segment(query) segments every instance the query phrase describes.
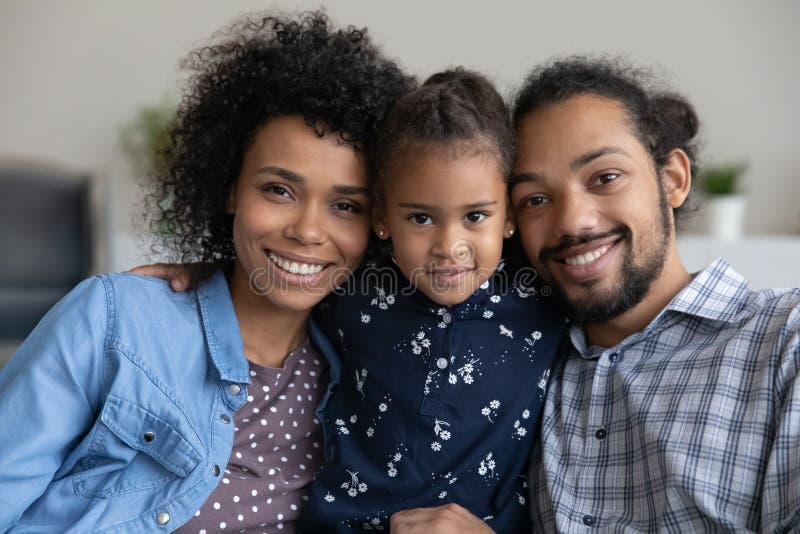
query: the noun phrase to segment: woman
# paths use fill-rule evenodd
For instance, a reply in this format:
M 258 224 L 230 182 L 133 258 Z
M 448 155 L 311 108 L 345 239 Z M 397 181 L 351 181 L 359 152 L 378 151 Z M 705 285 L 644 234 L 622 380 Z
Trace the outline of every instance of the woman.
M 103 275 L 83 282 L 47 314 L 0 373 L 0 420 L 8 431 L 0 436 L 0 530 L 66 532 L 210 531 L 276 528 L 291 531 L 305 488 L 322 460 L 323 429 L 314 413 L 324 408 L 328 389 L 338 379 L 335 355 L 308 317 L 311 309 L 358 265 L 369 241 L 368 194 L 365 158 L 379 123 L 394 100 L 412 83 L 393 63 L 382 58 L 361 30 L 332 30 L 322 14 L 309 14 L 293 19 L 262 17 L 240 21 L 210 45 L 194 51 L 186 61 L 193 75 L 179 111 L 165 170 L 155 183 L 154 196 L 164 247 L 176 260 L 200 262 L 193 291 L 176 295 L 164 283 L 131 275 Z

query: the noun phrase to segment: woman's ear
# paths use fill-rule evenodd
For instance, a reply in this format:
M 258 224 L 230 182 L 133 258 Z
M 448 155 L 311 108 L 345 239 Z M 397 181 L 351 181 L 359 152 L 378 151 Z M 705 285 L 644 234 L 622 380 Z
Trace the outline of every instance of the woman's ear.
M 668 205 L 675 209 L 680 207 L 688 197 L 691 187 L 692 180 L 690 159 L 684 151 L 680 149 L 674 149 L 669 153 L 667 162 L 661 171 L 661 179 Z

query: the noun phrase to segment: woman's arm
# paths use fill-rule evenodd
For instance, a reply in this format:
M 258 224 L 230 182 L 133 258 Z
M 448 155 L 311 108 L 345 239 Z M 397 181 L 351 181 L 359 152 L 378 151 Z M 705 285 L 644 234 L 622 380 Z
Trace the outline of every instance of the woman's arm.
M 95 277 L 81 283 L 49 311 L 0 372 L 0 502 L 0 532 L 8 529 L 43 492 L 55 477 L 70 452 L 92 426 L 98 409 L 105 339 L 111 308 L 102 278 Z

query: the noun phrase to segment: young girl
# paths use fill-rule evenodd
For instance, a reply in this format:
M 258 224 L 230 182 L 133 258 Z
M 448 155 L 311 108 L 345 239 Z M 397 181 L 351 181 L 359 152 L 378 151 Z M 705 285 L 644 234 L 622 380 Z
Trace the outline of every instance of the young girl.
M 564 318 L 547 307 L 526 285 L 515 283 L 526 272 L 508 273 L 501 259 L 504 239 L 514 234 L 513 218 L 508 208 L 506 180 L 512 164 L 513 138 L 505 105 L 490 83 L 478 74 L 457 70 L 433 75 L 423 86 L 400 99 L 382 128 L 376 152 L 374 232 L 390 245 L 390 260 L 367 267 L 347 287 L 347 296 L 330 299 L 319 308 L 319 317 L 343 358 L 342 377 L 332 400 L 331 412 L 334 434 L 325 437 L 334 452 L 313 484 L 301 524 L 302 531 L 385 530 L 393 512 L 457 502 L 499 532 L 529 531 L 526 466 L 550 366 L 565 326 Z
M 165 170 L 155 189 L 166 248 L 183 260 L 201 262 L 196 288 L 184 294 L 173 293 L 161 282 L 130 275 L 102 275 L 83 282 L 49 312 L 0 373 L 0 532 L 143 532 L 292 531 L 306 487 L 321 461 L 322 431 L 315 411 L 325 405 L 329 389 L 339 376 L 335 352 L 309 318 L 311 308 L 340 281 L 336 274 L 359 265 L 370 235 L 365 155 L 390 104 L 412 84 L 393 63 L 382 58 L 361 30 L 332 31 L 323 15 L 309 14 L 297 19 L 266 17 L 242 21 L 216 42 L 193 53 L 187 62 L 195 73 L 180 109 Z

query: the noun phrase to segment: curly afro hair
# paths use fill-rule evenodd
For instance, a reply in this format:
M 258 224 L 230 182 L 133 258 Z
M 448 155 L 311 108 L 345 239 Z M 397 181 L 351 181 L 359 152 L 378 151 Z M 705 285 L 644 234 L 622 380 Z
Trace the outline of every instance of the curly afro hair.
M 334 134 L 369 157 L 381 123 L 396 99 L 414 87 L 414 81 L 393 62 L 384 57 L 369 39 L 365 30 L 352 27 L 334 30 L 324 13 L 312 12 L 293 17 L 262 14 L 247 16 L 215 36 L 211 43 L 192 52 L 181 65 L 191 73 L 170 134 L 170 143 L 164 154 L 164 164 L 151 183 L 148 206 L 152 212 L 151 227 L 161 237 L 156 252 L 182 263 L 197 263 L 195 282 L 219 268 L 228 269 L 235 259 L 232 237 L 233 216 L 226 213 L 225 204 L 232 186 L 238 178 L 244 155 L 258 130 L 273 117 L 299 114 L 320 136 Z

